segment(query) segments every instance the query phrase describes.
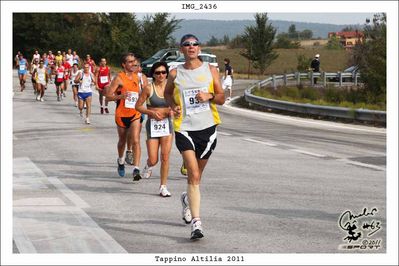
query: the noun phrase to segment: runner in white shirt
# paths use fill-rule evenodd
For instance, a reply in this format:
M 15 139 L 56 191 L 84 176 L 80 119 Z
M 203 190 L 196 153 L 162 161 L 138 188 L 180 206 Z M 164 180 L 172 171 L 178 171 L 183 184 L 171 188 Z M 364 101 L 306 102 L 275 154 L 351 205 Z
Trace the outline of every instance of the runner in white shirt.
M 66 55 L 66 59 L 67 61 L 70 65 L 71 66 L 72 66 L 74 62 L 73 57 L 74 59 L 71 49 L 68 49 L 68 51 Z
M 75 103 L 75 106 L 78 107 L 78 96 L 79 82 L 75 83 L 75 80 L 78 74 L 82 72 L 83 71 L 79 70 L 78 65 L 77 63 L 74 63 L 72 68 L 71 71 L 71 78 L 70 82 L 72 87 L 73 93 L 73 99 Z
M 81 117 L 83 117 L 82 113 L 84 104 L 86 104 L 86 116 L 85 120 L 86 124 L 90 124 L 90 119 L 89 117 L 91 113 L 92 92 L 92 88 L 95 84 L 95 80 L 94 76 L 90 71 L 90 66 L 87 64 L 84 65 L 84 70 L 78 74 L 77 75 L 74 82 L 80 84 L 78 91 L 79 107 Z

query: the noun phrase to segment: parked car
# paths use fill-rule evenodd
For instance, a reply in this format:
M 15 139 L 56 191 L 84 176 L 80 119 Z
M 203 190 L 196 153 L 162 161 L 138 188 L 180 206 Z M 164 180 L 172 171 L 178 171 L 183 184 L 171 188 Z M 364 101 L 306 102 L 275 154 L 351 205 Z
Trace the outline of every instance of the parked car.
M 208 62 L 211 65 L 215 66 L 219 72 L 219 68 L 216 55 L 208 53 L 201 53 L 197 56 L 204 62 Z M 170 70 L 176 68 L 178 65 L 183 64 L 185 63 L 185 59 L 183 55 L 180 56 L 180 57 L 175 60 L 168 63 L 169 69 Z
M 148 75 L 150 71 L 153 64 L 160 61 L 164 61 L 168 63 L 169 62 L 176 61 L 176 59 L 180 57 L 181 54 L 178 48 L 168 48 L 166 49 L 162 49 L 158 51 L 153 55 L 152 56 L 141 63 L 142 68 L 142 72 L 147 75 Z
M 352 77 L 350 78 L 343 78 L 343 82 L 350 82 L 354 81 L 355 77 L 358 72 L 358 67 L 359 66 L 356 65 L 352 66 L 344 70 L 343 73 L 351 73 L 352 75 Z
M 344 73 L 351 73 L 352 75 L 352 77 L 343 77 L 342 80 L 344 82 L 353 82 L 356 74 L 360 72 L 357 71 L 359 70 L 358 66 L 354 65 L 349 67 L 343 71 L 341 72 Z M 339 82 L 339 77 L 337 76 L 338 77 L 330 78 L 327 80 L 330 82 Z M 359 83 L 359 80 L 358 81 Z

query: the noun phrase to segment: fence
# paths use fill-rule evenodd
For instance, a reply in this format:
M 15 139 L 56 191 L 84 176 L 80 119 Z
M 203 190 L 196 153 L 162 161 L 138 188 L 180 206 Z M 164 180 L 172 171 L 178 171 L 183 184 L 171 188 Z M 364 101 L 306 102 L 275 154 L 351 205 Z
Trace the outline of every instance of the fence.
M 347 85 L 356 85 L 360 76 L 359 74 L 353 75 L 350 73 L 325 73 L 327 72 L 319 73 L 298 73 L 279 75 L 274 75 L 253 85 L 245 90 L 244 94 L 245 100 L 249 103 L 255 104 L 272 109 L 287 111 L 305 114 L 319 115 L 324 116 L 342 118 L 373 122 L 386 122 L 386 112 L 363 109 L 355 109 L 339 107 L 324 106 L 309 104 L 296 103 L 277 100 L 256 96 L 251 94 L 253 89 L 257 87 L 272 86 L 275 88 L 279 85 L 287 85 L 290 80 L 295 80 L 296 85 L 302 83 L 304 78 L 310 79 L 310 84 L 313 85 L 313 77 L 322 78 L 324 87 L 328 83 L 332 83 L 340 86 Z M 343 78 L 352 78 L 352 82 L 344 82 Z M 331 79 L 338 79 L 338 82 L 331 81 Z

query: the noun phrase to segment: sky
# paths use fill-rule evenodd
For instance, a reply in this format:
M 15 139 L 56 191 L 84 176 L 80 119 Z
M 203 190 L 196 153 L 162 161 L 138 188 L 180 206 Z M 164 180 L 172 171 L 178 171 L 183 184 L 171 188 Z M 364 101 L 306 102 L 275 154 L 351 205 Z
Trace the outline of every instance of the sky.
M 322 23 L 342 25 L 345 24 L 364 24 L 367 17 L 368 18 L 372 18 L 375 13 L 275 13 L 269 12 L 268 16 L 270 20 L 279 20 L 301 22 Z M 198 19 L 221 20 L 254 20 L 254 13 L 233 13 L 170 13 L 177 19 Z M 147 14 L 145 13 L 136 13 L 137 18 L 141 19 Z

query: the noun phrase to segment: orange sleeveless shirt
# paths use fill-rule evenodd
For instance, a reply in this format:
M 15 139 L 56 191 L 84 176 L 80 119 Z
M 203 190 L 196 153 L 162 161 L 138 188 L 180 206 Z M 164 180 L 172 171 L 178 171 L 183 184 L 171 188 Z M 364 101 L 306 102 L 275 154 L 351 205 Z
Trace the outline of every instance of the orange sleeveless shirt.
M 132 74 L 132 79 L 128 78 L 124 72 L 120 72 L 118 75 L 121 80 L 122 80 L 123 86 L 118 89 L 118 94 L 128 92 L 129 94 L 127 98 L 118 100 L 115 115 L 117 117 L 127 117 L 140 116 L 141 114 L 136 110 L 134 106 L 139 96 L 139 82 L 138 75 L 135 73 Z

